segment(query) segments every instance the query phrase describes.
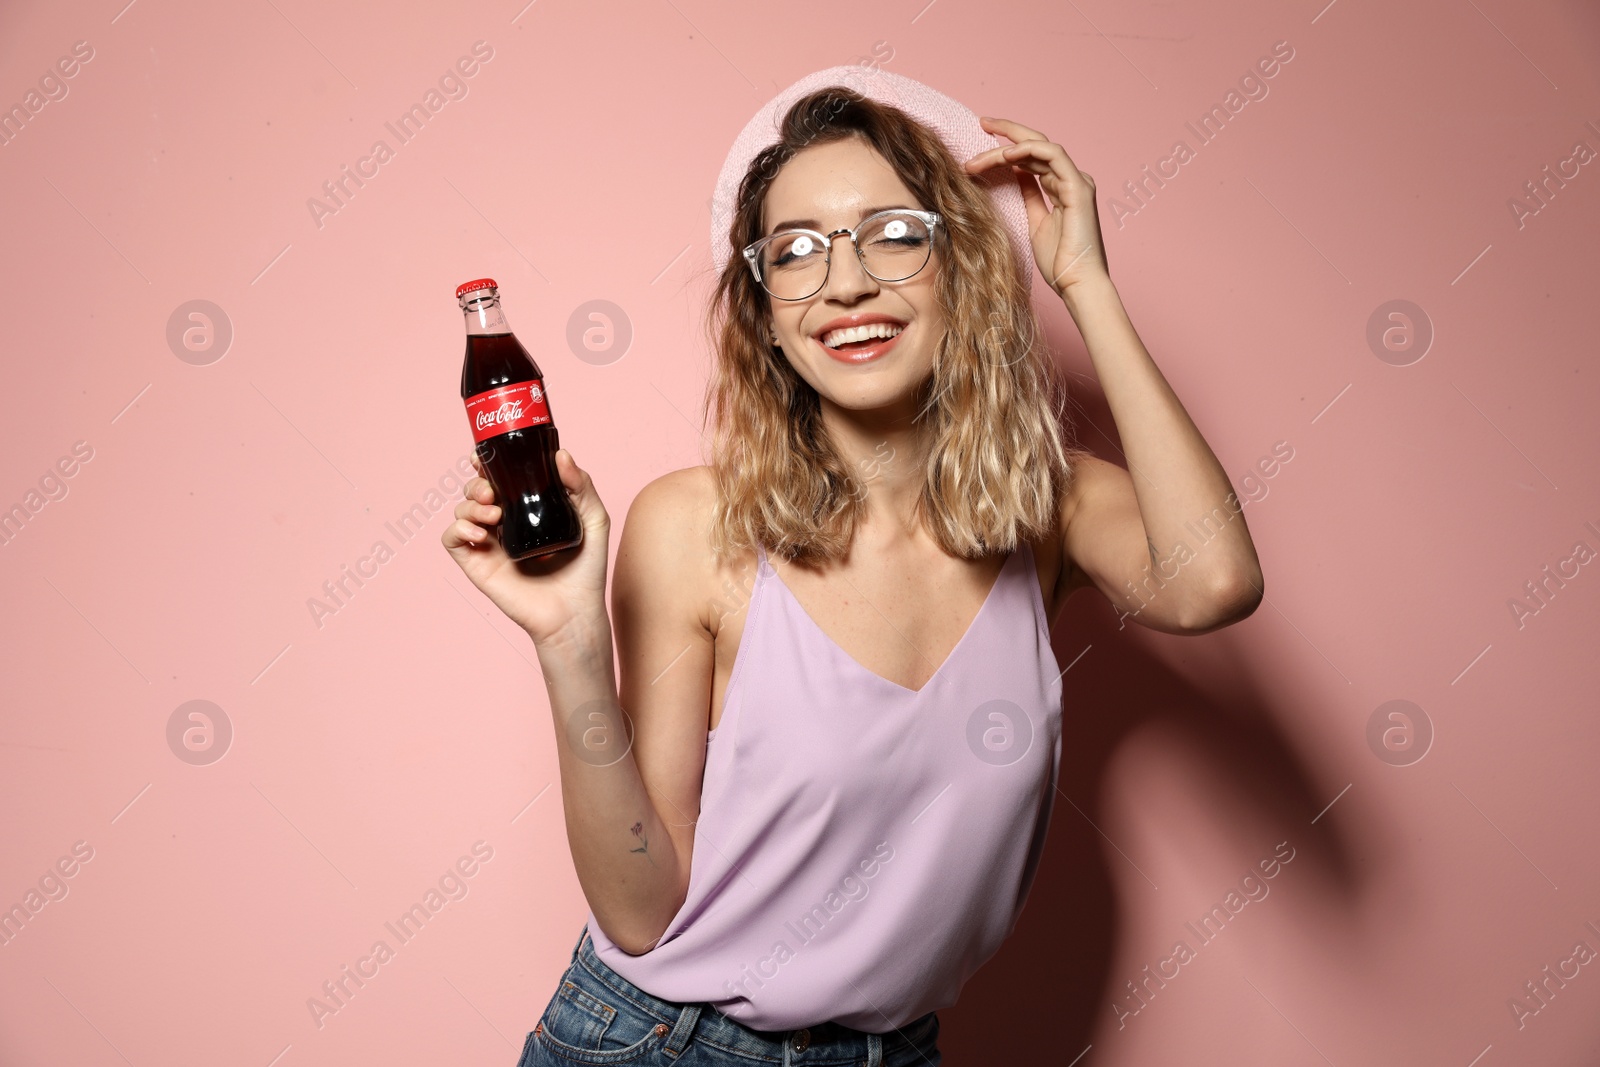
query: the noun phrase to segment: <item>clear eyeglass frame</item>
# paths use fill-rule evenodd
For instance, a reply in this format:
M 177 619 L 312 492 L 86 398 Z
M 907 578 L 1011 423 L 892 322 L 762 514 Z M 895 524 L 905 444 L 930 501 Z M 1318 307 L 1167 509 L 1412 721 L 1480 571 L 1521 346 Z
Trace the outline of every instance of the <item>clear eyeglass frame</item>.
M 831 260 L 833 241 L 839 234 L 848 234 L 854 251 L 865 272 L 877 280 L 891 283 L 906 281 L 920 273 L 931 260 L 931 252 L 942 218 L 937 212 L 904 208 L 892 208 L 869 215 L 852 228 L 841 228 L 827 234 L 804 228 L 789 229 L 769 235 L 745 247 L 742 254 L 759 285 L 774 299 L 793 301 L 809 299 L 824 288 L 831 274 Z M 903 278 L 893 279 L 880 278 L 867 269 L 855 235 L 876 220 L 891 214 L 908 214 L 919 218 L 927 225 L 929 233 L 929 256 L 918 270 Z M 805 234 L 816 238 L 825 252 L 824 262 L 826 267 L 818 287 L 812 293 L 799 297 L 781 297 L 771 293 L 761 275 L 759 264 L 759 256 L 766 245 L 777 238 L 796 234 Z

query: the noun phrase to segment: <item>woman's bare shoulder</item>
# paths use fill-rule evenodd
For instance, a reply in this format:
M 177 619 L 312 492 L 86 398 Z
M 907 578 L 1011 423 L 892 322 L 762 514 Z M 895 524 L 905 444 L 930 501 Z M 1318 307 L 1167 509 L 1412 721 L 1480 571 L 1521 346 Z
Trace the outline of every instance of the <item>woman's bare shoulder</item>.
M 707 537 L 715 494 L 715 485 L 710 466 L 701 465 L 671 471 L 657 477 L 643 486 L 630 505 L 627 523 L 638 522 L 662 533 L 675 530 L 674 546 L 685 549 L 702 548 L 708 544 Z
M 640 498 L 648 492 L 677 499 L 682 502 L 709 504 L 714 497 L 715 485 L 711 468 L 707 465 L 699 465 L 670 471 L 655 478 L 641 489 Z
M 706 591 L 714 586 L 717 574 L 707 540 L 716 490 L 710 467 L 702 465 L 667 472 L 646 483 L 630 503 L 619 546 L 614 582 L 633 588 L 648 584 L 659 590 L 655 600 L 664 600 L 694 614 L 708 630 L 710 619 L 702 609 L 707 602 Z

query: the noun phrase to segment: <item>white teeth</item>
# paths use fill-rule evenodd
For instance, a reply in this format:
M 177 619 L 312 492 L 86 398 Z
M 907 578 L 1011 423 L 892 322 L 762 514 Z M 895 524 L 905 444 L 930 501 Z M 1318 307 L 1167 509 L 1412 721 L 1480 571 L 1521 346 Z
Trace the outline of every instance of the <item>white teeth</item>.
M 836 348 L 846 343 L 861 341 L 876 337 L 886 338 L 895 336 L 905 328 L 900 325 L 882 322 L 831 331 L 823 336 L 822 341 L 827 347 Z

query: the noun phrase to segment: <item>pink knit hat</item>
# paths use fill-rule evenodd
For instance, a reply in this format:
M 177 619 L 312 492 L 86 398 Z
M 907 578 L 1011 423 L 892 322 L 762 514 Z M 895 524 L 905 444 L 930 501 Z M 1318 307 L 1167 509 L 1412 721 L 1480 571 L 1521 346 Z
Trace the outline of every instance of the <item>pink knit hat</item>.
M 1006 143 L 983 129 L 976 114 L 955 100 L 906 76 L 862 65 L 842 65 L 814 72 L 793 83 L 764 105 L 747 124 L 734 143 L 719 174 L 711 212 L 711 249 L 717 272 L 722 273 L 732 252 L 729 237 L 738 189 L 753 158 L 764 149 L 779 142 L 782 119 L 794 101 L 820 88 L 841 85 L 879 102 L 895 106 L 929 127 L 941 138 L 959 165 L 983 151 Z M 988 190 L 1009 235 L 1016 265 L 1025 286 L 1031 281 L 1033 261 L 1029 222 L 1014 172 L 1005 167 L 997 167 L 975 176 Z

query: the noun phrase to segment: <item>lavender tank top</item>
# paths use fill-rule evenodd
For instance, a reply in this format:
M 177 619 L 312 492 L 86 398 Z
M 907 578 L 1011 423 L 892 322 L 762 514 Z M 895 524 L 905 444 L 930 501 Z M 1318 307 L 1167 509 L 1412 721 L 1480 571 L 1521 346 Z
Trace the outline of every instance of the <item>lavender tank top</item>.
M 624 978 L 657 997 L 682 1003 L 705 1002 L 751 1029 L 780 1032 L 831 1022 L 883 1034 L 955 1002 L 962 986 L 1012 932 L 1032 883 L 1051 815 L 1059 765 L 1061 687 L 1030 546 L 1024 541 L 1009 557 L 968 631 L 922 689 L 913 691 L 867 670 L 824 633 L 789 591 L 762 549 L 719 727 L 710 734 L 686 900 L 652 950 L 634 957 L 614 945 L 589 912 L 589 929 L 597 956 Z

